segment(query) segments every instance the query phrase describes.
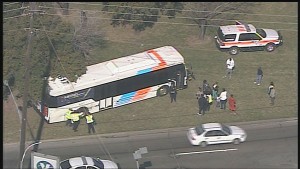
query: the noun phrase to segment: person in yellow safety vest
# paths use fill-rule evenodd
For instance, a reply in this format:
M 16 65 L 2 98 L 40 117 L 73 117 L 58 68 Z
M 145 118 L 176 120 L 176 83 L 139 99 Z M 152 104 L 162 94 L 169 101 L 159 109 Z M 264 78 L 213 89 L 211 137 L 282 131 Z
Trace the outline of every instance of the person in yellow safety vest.
M 73 124 L 73 128 L 74 132 L 75 132 L 79 131 L 77 129 L 80 123 L 80 119 L 83 115 L 83 113 L 75 112 L 77 113 L 74 112 L 72 113 L 71 114 Z
M 207 95 L 206 94 L 207 100 L 207 104 L 208 102 L 206 109 L 207 107 L 207 111 L 211 110 L 210 109 L 210 105 L 211 106 L 213 101 L 212 96 L 211 94 Z
M 95 132 L 95 128 L 94 127 L 95 121 L 92 114 L 89 112 L 87 112 L 85 118 L 86 118 L 86 122 L 88 126 L 88 133 L 91 134 L 91 129 L 94 134 Z
M 66 121 L 66 126 L 70 126 L 71 128 L 72 124 L 72 117 L 71 112 L 72 114 L 72 109 L 70 109 L 72 108 L 68 109 L 65 115 Z

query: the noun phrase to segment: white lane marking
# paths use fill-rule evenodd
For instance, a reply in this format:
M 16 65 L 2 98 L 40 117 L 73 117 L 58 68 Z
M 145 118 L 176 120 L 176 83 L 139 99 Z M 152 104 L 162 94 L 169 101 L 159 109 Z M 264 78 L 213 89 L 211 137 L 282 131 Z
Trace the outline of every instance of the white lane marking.
M 209 153 L 220 152 L 235 151 L 239 149 L 227 149 L 221 150 L 223 149 L 219 150 L 215 150 L 205 151 L 195 152 L 191 152 L 181 153 L 175 154 L 176 156 L 187 155 L 196 154 Z

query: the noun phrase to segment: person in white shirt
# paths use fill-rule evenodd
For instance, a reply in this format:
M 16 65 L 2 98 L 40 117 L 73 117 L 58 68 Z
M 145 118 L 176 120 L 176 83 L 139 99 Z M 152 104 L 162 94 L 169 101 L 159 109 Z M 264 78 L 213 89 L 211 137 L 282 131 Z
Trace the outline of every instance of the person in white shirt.
M 226 78 L 228 75 L 229 79 L 231 79 L 232 73 L 235 66 L 235 64 L 233 58 L 229 58 L 228 60 L 227 58 L 226 65 L 227 66 L 226 75 L 222 78 Z
M 224 87 L 223 89 L 219 96 L 220 98 L 220 109 L 224 109 L 225 110 L 226 109 L 227 97 L 227 92 Z

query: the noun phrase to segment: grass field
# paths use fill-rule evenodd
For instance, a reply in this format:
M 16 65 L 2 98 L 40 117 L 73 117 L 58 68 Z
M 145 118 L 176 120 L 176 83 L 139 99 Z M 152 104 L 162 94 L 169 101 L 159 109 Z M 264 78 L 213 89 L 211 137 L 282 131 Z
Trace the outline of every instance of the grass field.
M 258 2 L 253 6 L 252 15 L 239 16 L 246 21 L 253 21 L 252 24 L 258 27 L 280 29 L 284 39 L 284 44 L 273 52 L 269 53 L 262 51 L 241 53 L 234 57 L 236 69 L 231 80 L 224 79 L 226 58 L 231 57 L 228 53 L 218 51 L 214 44 L 214 36 L 215 28 L 209 28 L 207 36 L 203 42 L 198 39 L 199 31 L 197 26 L 162 24 L 157 24 L 152 28 L 140 33 L 133 32 L 130 27 L 112 28 L 107 20 L 101 20 L 101 27 L 109 41 L 106 49 L 94 49 L 91 56 L 90 64 L 132 54 L 153 48 L 169 45 L 174 46 L 184 57 L 186 63 L 192 65 L 196 80 L 190 81 L 188 89 L 178 91 L 177 102 L 171 104 L 168 96 L 155 98 L 94 114 L 98 124 L 95 127 L 98 134 L 139 130 L 192 126 L 206 122 L 221 122 L 225 123 L 291 117 L 298 116 L 298 50 L 298 2 L 278 2 L 274 3 Z M 239 115 L 235 116 L 229 114 L 229 110 L 221 110 L 212 106 L 210 111 L 204 116 L 197 116 L 198 106 L 195 94 L 198 88 L 205 78 L 211 85 L 217 80 L 221 88 L 226 88 L 229 94 L 234 94 L 237 101 L 237 111 Z M 19 119 L 11 98 L 8 103 L 4 101 L 4 108 L 3 125 L 4 129 L 3 138 L 4 143 L 19 142 Z M 87 135 L 87 126 L 83 119 L 76 134 L 63 123 L 44 124 L 41 139 L 53 139 Z M 27 140 L 34 140 L 31 136 L 35 136 L 39 126 L 40 118 L 32 109 L 28 109 L 28 122 L 30 127 L 27 131 Z M 275 84 L 277 94 L 275 106 L 270 106 L 266 88 L 272 80 Z M 258 66 L 262 66 L 264 74 L 262 86 L 257 86 L 253 83 Z M 69 8 L 85 8 L 84 4 L 78 7 L 74 5 Z M 165 20 L 169 22 L 174 22 L 177 20 Z M 19 106 L 23 103 L 18 101 Z

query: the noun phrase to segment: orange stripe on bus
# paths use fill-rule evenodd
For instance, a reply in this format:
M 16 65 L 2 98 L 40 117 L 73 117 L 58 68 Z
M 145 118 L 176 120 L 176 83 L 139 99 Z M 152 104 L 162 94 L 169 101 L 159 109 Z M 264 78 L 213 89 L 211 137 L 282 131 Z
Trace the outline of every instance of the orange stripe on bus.
M 153 68 L 153 72 L 155 70 L 161 69 L 166 67 L 166 63 L 160 55 L 154 50 L 149 50 L 148 52 L 153 54 L 160 62 L 159 65 Z
M 139 100 L 146 96 L 150 91 L 151 87 L 147 87 L 149 88 L 142 89 L 137 91 L 134 97 L 133 96 L 133 101 Z

